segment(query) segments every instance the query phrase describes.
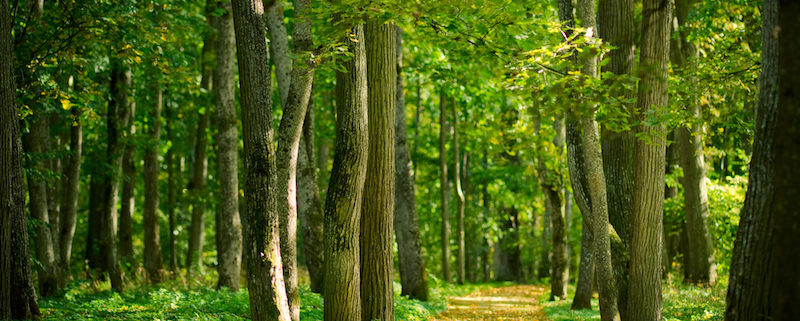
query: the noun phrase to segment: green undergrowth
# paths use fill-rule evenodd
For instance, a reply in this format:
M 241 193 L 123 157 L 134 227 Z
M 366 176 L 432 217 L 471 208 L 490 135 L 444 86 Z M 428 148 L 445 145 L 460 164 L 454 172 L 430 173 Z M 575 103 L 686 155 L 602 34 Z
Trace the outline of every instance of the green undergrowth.
M 679 280 L 674 282 L 665 282 L 663 290 L 663 321 L 720 321 L 724 319 L 725 301 L 725 293 L 727 285 L 727 280 L 723 280 L 718 284 L 712 287 L 703 287 L 683 284 Z M 592 298 L 592 310 L 580 310 L 574 311 L 570 310 L 571 305 L 574 294 L 574 287 L 570 285 L 567 300 L 549 301 L 549 292 L 544 294 L 540 298 L 540 304 L 542 304 L 547 315 L 552 321 L 567 321 L 600 320 L 597 297 Z
M 66 291 L 59 296 L 39 300 L 44 320 L 244 320 L 249 319 L 249 302 L 246 288 L 238 292 L 232 292 L 227 289 L 214 290 L 213 283 L 197 281 L 202 275 L 190 282 L 168 281 L 157 287 L 131 285 L 123 294 L 112 292 L 107 283 L 93 283 L 89 281 L 77 281 L 71 284 Z M 429 300 L 425 302 L 400 296 L 400 284 L 395 281 L 395 314 L 397 320 L 423 321 L 447 309 L 447 296 L 459 296 L 497 285 L 488 284 L 476 285 L 452 285 L 441 282 L 433 276 L 429 278 L 430 293 Z M 307 285 L 301 285 L 301 320 L 323 320 L 323 300 L 321 295 L 311 292 Z

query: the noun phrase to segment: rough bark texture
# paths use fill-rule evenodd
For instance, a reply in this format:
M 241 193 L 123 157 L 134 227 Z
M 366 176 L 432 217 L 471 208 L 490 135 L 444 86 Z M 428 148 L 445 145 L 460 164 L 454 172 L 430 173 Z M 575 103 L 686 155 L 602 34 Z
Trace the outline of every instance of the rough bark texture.
M 441 225 L 442 277 L 445 282 L 450 282 L 450 260 L 449 237 L 450 232 L 449 211 L 449 199 L 450 195 L 448 182 L 447 167 L 446 146 L 448 129 L 447 122 L 447 100 L 444 88 L 440 89 L 440 127 L 439 150 L 440 172 L 441 204 L 440 203 L 441 219 Z
M 760 79 L 759 100 L 756 111 L 755 134 L 752 157 L 750 164 L 748 187 L 744 204 L 740 214 L 740 221 L 731 261 L 730 275 L 727 297 L 726 320 L 768 320 L 776 315 L 773 306 L 789 298 L 772 297 L 781 283 L 797 287 L 788 280 L 775 281 L 782 264 L 773 254 L 779 250 L 773 248 L 777 239 L 776 231 L 786 231 L 797 225 L 796 218 L 785 227 L 777 228 L 778 207 L 776 194 L 783 193 L 778 191 L 776 170 L 780 165 L 776 157 L 778 153 L 777 138 L 784 135 L 791 139 L 790 133 L 778 130 L 777 125 L 780 121 L 776 112 L 781 101 L 779 97 L 784 93 L 783 72 L 793 72 L 789 68 L 783 70 L 782 61 L 792 60 L 793 51 L 783 53 L 783 42 L 797 41 L 784 36 L 784 14 L 783 0 L 763 1 L 762 58 Z M 788 12 L 786 18 L 791 17 L 796 20 L 797 15 Z M 788 270 L 792 266 L 785 266 Z
M 78 198 L 82 155 L 82 125 L 80 120 L 81 110 L 77 107 L 73 107 L 70 129 L 69 157 L 68 161 L 64 167 L 64 172 L 62 180 L 62 195 L 61 214 L 59 238 L 61 246 L 60 251 L 62 270 L 68 273 L 70 265 L 72 249 L 72 243 L 75 232 L 77 217 Z
M 680 141 L 678 145 L 680 149 L 680 161 L 684 175 L 681 182 L 684 188 L 684 200 L 686 216 L 685 232 L 687 233 L 688 246 L 685 255 L 684 278 L 686 282 L 694 283 L 713 284 L 716 278 L 716 271 L 711 237 L 708 224 L 709 208 L 706 186 L 705 166 L 702 135 L 702 114 L 697 96 L 688 99 L 690 105 L 686 107 L 693 116 L 692 121 L 685 126 L 677 129 L 676 139 Z M 685 76 L 689 82 L 689 86 L 696 87 L 698 78 L 694 75 L 694 64 L 699 56 L 694 43 L 689 42 L 687 38 L 690 32 L 686 24 L 694 0 L 677 0 L 675 6 L 679 29 L 678 40 L 679 48 L 672 48 L 673 56 L 680 55 L 677 67 L 689 67 L 683 69 Z
M 248 280 L 251 316 L 256 320 L 290 320 L 290 313 L 286 295 L 280 251 L 279 230 L 277 212 L 276 182 L 277 176 L 272 124 L 270 71 L 268 63 L 269 55 L 266 40 L 263 2 L 256 0 L 233 0 L 233 12 L 240 80 L 244 150 L 246 215 L 247 215 L 246 243 Z
M 394 23 L 383 23 L 376 20 L 370 20 L 365 24 L 365 29 L 368 93 L 368 125 L 369 131 L 367 172 L 363 199 L 361 223 L 360 257 L 362 320 L 394 320 L 393 297 L 393 224 L 395 173 L 395 125 L 396 81 L 397 77 L 396 34 Z
M 629 296 L 626 318 L 632 320 L 662 320 L 661 265 L 661 258 L 663 225 L 664 176 L 666 145 L 666 130 L 664 124 L 646 125 L 642 124 L 637 126 L 636 131 L 643 136 L 635 142 L 635 178 L 636 188 L 633 193 L 633 209 L 631 225 L 631 251 Z M 670 27 L 672 15 L 672 2 L 667 0 L 645 0 L 643 4 L 642 41 L 639 68 L 640 79 L 637 101 L 637 119 L 643 121 L 650 110 L 656 114 L 664 113 L 668 103 L 667 82 L 668 74 Z
M 48 151 L 50 139 L 50 131 L 46 114 L 40 110 L 36 115 L 32 115 L 33 119 L 30 125 L 30 132 L 23 136 L 23 146 L 30 159 L 31 172 L 27 176 L 30 214 L 37 222 L 35 226 L 36 235 L 35 240 L 36 258 L 41 264 L 38 269 L 39 294 L 44 297 L 55 295 L 58 290 L 58 267 L 56 263 L 54 248 L 49 226 L 48 200 L 47 189 L 48 183 L 46 179 L 49 169 L 43 155 Z
M 453 147 L 454 169 L 454 176 L 457 201 L 457 242 L 458 246 L 457 265 L 457 280 L 459 284 L 464 284 L 465 280 L 465 230 L 464 223 L 465 201 L 465 194 L 462 187 L 461 176 L 461 156 L 459 148 L 458 123 L 458 113 L 454 98 L 451 108 L 453 121 Z
M 604 127 L 601 134 L 602 138 L 603 168 L 606 179 L 609 219 L 622 242 L 616 250 L 627 253 L 630 242 L 630 230 L 634 184 L 634 145 L 636 138 L 631 131 L 615 132 Z M 602 72 L 610 72 L 617 75 L 631 75 L 634 67 L 634 41 L 636 37 L 636 28 L 634 24 L 634 0 L 605 0 L 599 1 L 598 10 L 598 35 L 606 42 L 617 48 L 607 53 L 608 63 L 602 67 Z M 627 255 L 614 255 L 614 270 L 617 277 L 618 301 L 621 318 L 626 319 L 625 310 L 627 303 L 627 273 L 629 261 Z M 630 99 L 634 97 L 634 90 L 621 93 L 615 93 Z
M 779 0 L 780 12 L 779 24 L 781 28 L 779 35 L 779 81 L 776 126 L 773 151 L 775 152 L 773 173 L 775 193 L 774 197 L 775 243 L 773 255 L 777 260 L 776 270 L 773 276 L 773 285 L 770 297 L 775 299 L 772 303 L 773 320 L 800 320 L 800 308 L 795 300 L 800 294 L 800 276 L 796 275 L 800 268 L 800 258 L 797 254 L 797 244 L 800 244 L 800 224 L 797 220 L 800 215 L 796 203 L 800 196 L 800 188 L 796 183 L 796 178 L 800 176 L 800 145 L 800 87 L 800 64 L 792 56 L 800 50 L 800 45 L 797 40 L 800 35 L 800 5 L 795 1 Z
M 349 320 L 361 321 L 360 271 L 359 266 L 360 249 L 359 244 L 362 195 L 367 168 L 368 133 L 367 114 L 367 69 L 364 42 L 364 26 L 358 25 L 352 28 L 350 35 L 355 41 L 345 40 L 353 58 L 343 63 L 344 70 L 336 73 L 336 134 L 334 162 L 327 194 L 325 209 L 325 262 L 326 268 L 324 278 L 324 320 L 329 321 Z
M 591 202 L 589 196 L 585 158 L 579 120 L 571 115 L 567 119 L 566 137 L 567 157 L 571 184 L 574 198 L 582 215 L 582 225 L 581 248 L 579 271 L 575 294 L 571 309 L 591 309 L 591 299 L 593 295 L 593 288 L 595 269 L 593 245 L 593 235 L 589 223 L 591 212 Z
M 415 187 L 412 162 L 409 153 L 409 146 L 406 121 L 405 97 L 403 88 L 402 65 L 402 30 L 397 26 L 397 81 L 395 115 L 395 163 L 396 167 L 395 176 L 395 196 L 394 219 L 395 232 L 398 248 L 398 263 L 402 290 L 400 295 L 407 295 L 412 298 L 424 301 L 428 299 L 428 291 L 424 261 L 422 254 L 418 217 L 416 209 Z
M 546 207 L 542 214 L 540 241 L 541 249 L 537 277 L 540 281 L 550 277 L 551 273 L 551 259 L 552 237 L 551 228 L 552 224 L 551 215 L 549 207 Z
M 306 266 L 309 272 L 310 290 L 316 293 L 322 293 L 324 285 L 324 225 L 323 206 L 317 182 L 317 174 L 314 143 L 314 119 L 313 96 L 310 100 L 304 123 L 298 160 L 298 212 L 303 242 L 303 252 Z
M 135 127 L 133 123 L 135 112 L 135 102 L 131 102 L 129 112 L 129 124 L 125 127 L 123 140 L 124 146 L 124 151 L 122 163 L 122 171 L 123 175 L 122 180 L 123 188 L 122 186 L 121 205 L 119 219 L 119 230 L 118 234 L 119 242 L 119 258 L 126 268 L 131 269 L 136 266 L 133 247 L 133 217 L 135 206 L 135 202 L 134 195 L 136 179 L 135 170 L 135 152 L 133 140 L 135 133 Z
M 161 277 L 163 268 L 161 247 L 160 240 L 160 229 L 158 215 L 159 196 L 158 187 L 158 179 L 160 166 L 159 161 L 161 127 L 162 91 L 160 86 L 152 91 L 154 96 L 151 101 L 152 106 L 148 117 L 151 122 L 147 128 L 147 132 L 149 139 L 145 152 L 144 159 L 144 180 L 145 200 L 143 216 L 143 222 L 145 234 L 144 239 L 144 266 L 148 276 L 149 281 L 154 284 L 161 282 Z
M 13 72 L 13 54 L 9 5 L 8 0 L 0 0 L 0 319 L 31 319 L 38 318 L 40 314 L 33 284 L 30 263 L 27 227 L 27 215 L 25 211 L 25 199 L 24 174 L 22 166 L 22 153 L 16 92 L 16 83 Z
M 283 108 L 287 107 L 291 83 L 293 79 L 292 73 L 292 60 L 289 54 L 289 45 L 287 33 L 284 23 L 284 17 L 283 0 L 265 0 L 266 22 L 269 34 L 271 55 L 275 68 L 275 72 L 280 95 L 280 103 Z
M 303 124 L 311 95 L 314 73 L 314 66 L 313 57 L 310 52 L 312 47 L 310 12 L 310 0 L 296 1 L 296 12 L 301 17 L 295 21 L 293 34 L 294 46 L 294 53 L 298 55 L 291 73 L 291 78 L 287 98 L 281 102 L 284 106 L 278 134 L 278 148 L 276 153 L 278 168 L 277 193 L 279 202 L 277 207 L 280 227 L 280 244 L 284 278 L 292 320 L 299 321 L 300 305 L 297 264 L 297 167 L 301 136 L 303 129 Z M 272 49 L 275 54 L 276 64 L 280 56 L 289 56 L 288 49 L 276 48 L 273 43 Z M 271 26 L 269 30 L 273 30 L 275 26 Z M 279 86 L 284 85 L 279 80 Z
M 238 136 L 235 97 L 235 39 L 233 21 L 230 1 L 218 1 L 217 5 L 226 12 L 217 19 L 217 65 L 214 71 L 214 85 L 213 89 L 216 103 L 216 117 L 217 135 L 215 139 L 217 150 L 217 171 L 216 176 L 219 180 L 218 205 L 216 216 L 216 232 L 218 283 L 218 287 L 227 287 L 233 291 L 239 291 L 242 254 L 242 227 L 239 210 L 238 155 Z

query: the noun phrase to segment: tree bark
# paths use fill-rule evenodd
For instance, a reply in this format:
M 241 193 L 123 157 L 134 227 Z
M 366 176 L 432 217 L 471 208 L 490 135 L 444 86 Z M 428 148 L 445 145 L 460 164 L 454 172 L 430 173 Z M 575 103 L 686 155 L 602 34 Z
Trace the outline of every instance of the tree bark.
M 10 6 L 7 0 L 0 0 L 0 205 L 0 267 L 0 319 L 35 319 L 40 315 L 31 272 L 27 226 L 27 215 L 25 211 L 25 199 L 24 174 L 22 164 L 22 150 L 19 123 L 19 111 L 17 103 L 16 84 L 13 71 L 13 45 L 11 37 L 11 24 L 9 10 Z
M 60 228 L 59 236 L 61 245 L 60 252 L 62 268 L 63 271 L 68 274 L 70 266 L 73 239 L 76 226 L 79 189 L 82 153 L 82 127 L 80 118 L 81 112 L 78 107 L 73 107 L 71 111 L 70 126 L 69 160 L 64 167 L 64 172 L 62 180 L 62 198 Z
M 136 180 L 135 169 L 135 148 L 133 140 L 135 133 L 134 117 L 135 115 L 135 102 L 131 102 L 129 112 L 129 124 L 125 127 L 123 141 L 124 147 L 124 151 L 122 163 L 123 182 L 121 205 L 119 219 L 119 253 L 120 261 L 132 272 L 136 265 L 134 256 L 133 243 L 133 218 L 135 202 L 135 186 Z
M 148 117 L 151 122 L 147 128 L 147 133 L 149 137 L 149 141 L 146 148 L 144 158 L 144 180 L 145 200 L 143 216 L 144 234 L 144 266 L 151 284 L 156 284 L 160 282 L 163 271 L 162 255 L 160 241 L 160 229 L 158 215 L 159 195 L 158 188 L 160 163 L 158 159 L 160 150 L 161 118 L 161 113 L 163 101 L 162 95 L 162 91 L 159 85 L 154 85 L 156 88 L 152 91 L 154 96 L 150 102 L 152 106 Z
M 458 245 L 457 268 L 457 280 L 459 284 L 464 284 L 465 280 L 465 232 L 464 223 L 465 201 L 465 196 L 461 181 L 461 156 L 459 148 L 458 123 L 458 114 L 455 102 L 455 97 L 451 107 L 453 122 L 453 142 L 454 174 L 457 202 L 457 229 Z
M 298 213 L 303 241 L 303 251 L 305 259 L 305 263 L 309 273 L 311 291 L 322 294 L 324 285 L 324 225 L 323 206 L 318 187 L 314 142 L 314 117 L 313 98 L 311 96 L 303 127 L 303 132 L 298 160 Z
M 275 160 L 275 149 L 272 125 L 270 72 L 268 62 L 269 56 L 263 19 L 264 11 L 262 0 L 233 0 L 233 12 L 240 77 L 245 173 L 245 193 L 247 217 L 247 261 L 248 281 L 251 315 L 255 320 L 290 320 L 290 313 L 287 301 L 281 262 L 278 218 L 276 208 L 277 201 L 276 188 L 277 170 Z
M 440 130 L 439 149 L 440 171 L 441 205 L 440 203 L 441 219 L 441 225 L 442 277 L 445 282 L 450 282 L 450 260 L 449 237 L 450 232 L 449 211 L 449 200 L 450 194 L 448 180 L 447 167 L 446 146 L 448 129 L 447 122 L 447 99 L 444 87 L 440 88 Z
M 369 132 L 367 172 L 362 206 L 360 255 L 362 320 L 394 320 L 393 295 L 393 224 L 395 173 L 395 115 L 397 67 L 396 47 L 397 43 L 394 23 L 383 23 L 376 19 L 367 21 L 365 28 L 368 94 L 368 128 Z
M 217 1 L 217 7 L 224 9 L 225 13 L 217 18 L 217 34 L 216 51 L 217 65 L 213 72 L 214 83 L 213 90 L 215 96 L 217 135 L 215 139 L 217 147 L 217 171 L 216 176 L 219 181 L 219 187 L 218 206 L 216 216 L 216 231 L 218 287 L 227 287 L 232 291 L 239 291 L 242 255 L 242 226 L 239 209 L 238 154 L 238 138 L 237 119 L 235 103 L 235 42 L 234 25 L 230 1 Z
M 410 157 L 406 121 L 405 97 L 403 87 L 402 62 L 402 30 L 398 25 L 396 29 L 397 35 L 397 81 L 395 115 L 395 163 L 396 167 L 395 176 L 395 196 L 394 219 L 395 232 L 398 248 L 398 263 L 402 290 L 400 295 L 405 295 L 418 300 L 426 301 L 428 297 L 427 275 L 422 254 L 418 216 L 416 210 L 415 185 L 413 171 L 413 164 Z
M 661 257 L 663 225 L 664 176 L 666 145 L 666 130 L 664 124 L 645 125 L 640 123 L 635 130 L 643 137 L 636 140 L 635 180 L 636 188 L 633 192 L 633 207 L 631 227 L 631 249 L 629 297 L 627 311 L 629 320 L 662 320 L 661 289 Z M 670 24 L 672 17 L 671 1 L 657 0 L 645 0 L 643 4 L 642 41 L 639 67 L 640 79 L 635 117 L 640 121 L 644 120 L 648 112 L 653 112 L 657 115 L 664 113 L 668 105 L 667 85 L 669 54 Z
M 266 1 L 266 22 L 269 34 L 270 44 L 270 51 L 273 62 L 275 66 L 275 72 L 279 90 L 280 98 L 280 103 L 283 108 L 287 108 L 291 83 L 293 79 L 292 73 L 292 60 L 289 54 L 289 46 L 288 37 L 284 21 L 284 9 L 282 0 L 274 0 L 270 1 Z M 292 40 L 297 42 L 297 39 Z
M 344 40 L 353 58 L 343 63 L 344 70 L 336 73 L 336 135 L 334 161 L 325 206 L 325 238 L 324 317 L 325 321 L 351 320 L 361 321 L 360 268 L 360 249 L 359 245 L 362 196 L 367 169 L 368 145 L 367 103 L 368 96 L 367 81 L 367 67 L 364 43 L 364 30 L 362 25 L 352 26 L 349 37 Z

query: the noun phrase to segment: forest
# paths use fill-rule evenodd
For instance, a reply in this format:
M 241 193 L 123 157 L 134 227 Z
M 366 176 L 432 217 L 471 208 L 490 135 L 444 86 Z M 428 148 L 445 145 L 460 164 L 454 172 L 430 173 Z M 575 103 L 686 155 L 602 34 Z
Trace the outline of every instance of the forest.
M 800 59 L 800 2 L 792 0 L 115 0 L 0 0 L 0 320 L 255 320 L 259 321 L 476 320 L 600 320 L 604 321 L 717 320 L 800 320 L 800 206 Z

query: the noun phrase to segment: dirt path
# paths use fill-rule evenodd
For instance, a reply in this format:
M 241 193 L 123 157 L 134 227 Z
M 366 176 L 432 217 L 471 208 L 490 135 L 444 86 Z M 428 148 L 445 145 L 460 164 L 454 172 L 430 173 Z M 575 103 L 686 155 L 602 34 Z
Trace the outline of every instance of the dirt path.
M 547 291 L 545 287 L 532 285 L 515 285 L 484 290 L 462 297 L 452 297 L 448 299 L 448 310 L 436 317 L 433 321 L 480 320 L 504 321 L 519 320 L 547 320 L 544 312 L 538 302 L 540 296 Z

